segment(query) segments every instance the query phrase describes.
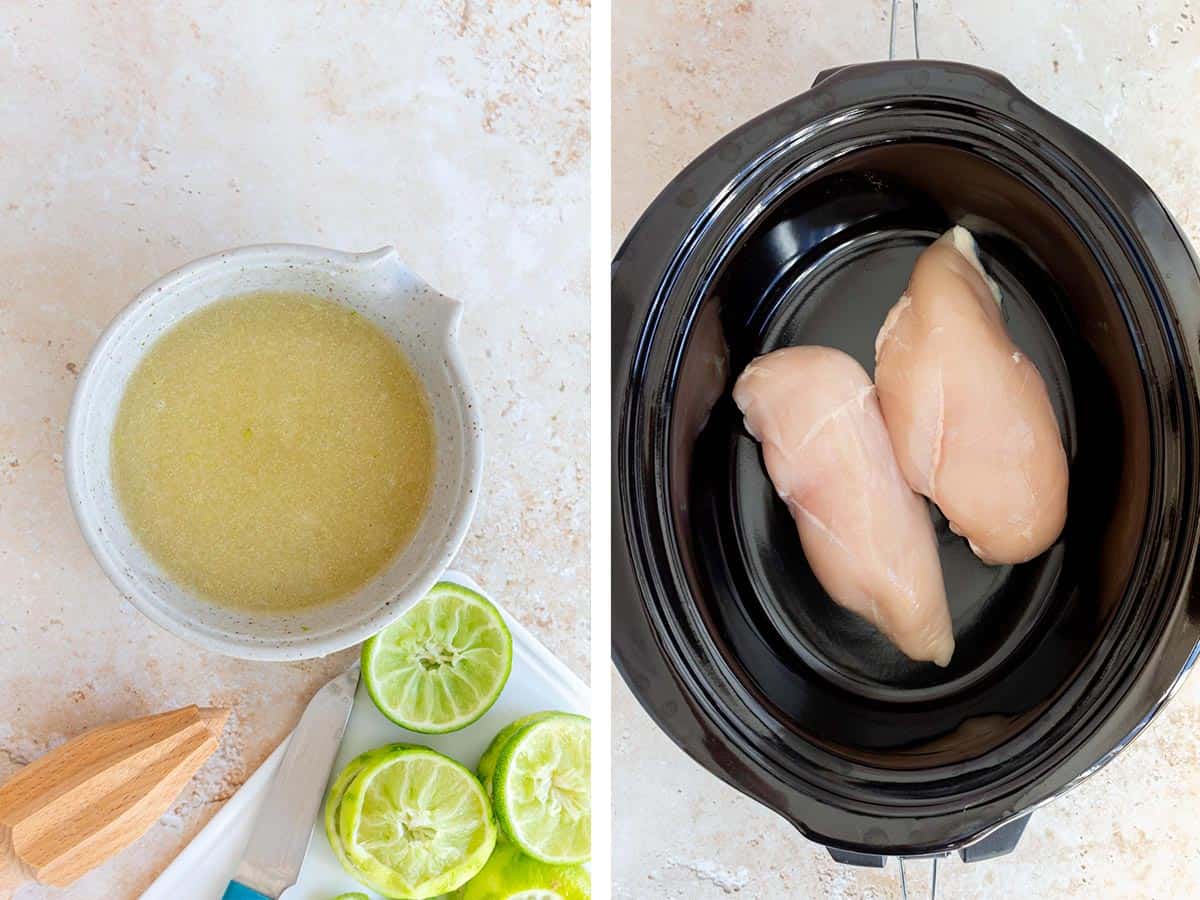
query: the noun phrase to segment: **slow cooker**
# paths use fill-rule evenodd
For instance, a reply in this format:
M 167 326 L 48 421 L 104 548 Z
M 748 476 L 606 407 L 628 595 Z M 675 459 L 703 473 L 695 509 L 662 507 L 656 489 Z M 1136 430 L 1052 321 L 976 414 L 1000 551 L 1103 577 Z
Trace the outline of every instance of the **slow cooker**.
M 662 730 L 705 768 L 784 817 L 843 861 L 863 863 L 963 850 L 965 858 L 1001 852 L 1015 841 L 1029 812 L 1073 787 L 1120 751 L 1165 704 L 1196 657 L 1200 605 L 1193 579 L 1200 511 L 1200 409 L 1196 381 L 1200 336 L 1200 273 L 1185 237 L 1148 185 L 1106 148 L 1031 101 L 999 74 L 968 65 L 923 60 L 856 65 L 823 73 L 811 89 L 724 136 L 668 184 L 631 231 L 613 262 L 613 656 L 624 679 Z M 1066 530 L 1049 551 L 1022 566 L 986 567 L 934 513 L 958 649 L 947 669 L 907 660 L 864 622 L 829 601 L 805 562 L 793 521 L 774 491 L 729 392 L 751 358 L 786 344 L 825 344 L 847 350 L 872 372 L 874 335 L 924 246 L 955 222 L 971 228 L 1002 295 L 1013 340 L 1039 365 L 1063 429 L 1072 474 Z

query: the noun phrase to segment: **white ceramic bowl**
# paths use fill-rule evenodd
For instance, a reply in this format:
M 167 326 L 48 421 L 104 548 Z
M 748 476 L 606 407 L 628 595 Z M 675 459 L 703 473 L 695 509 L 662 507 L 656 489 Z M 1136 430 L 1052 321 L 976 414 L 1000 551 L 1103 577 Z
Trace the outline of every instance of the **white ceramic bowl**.
M 299 245 L 259 245 L 232 250 L 189 263 L 147 288 L 112 322 L 95 347 L 76 389 L 66 434 L 66 471 L 68 492 L 81 529 L 99 563 L 124 596 L 158 625 L 203 647 L 243 658 L 286 660 L 319 656 L 359 643 L 394 620 L 425 593 L 450 562 L 464 538 L 474 510 L 482 468 L 482 421 L 455 339 L 462 305 L 437 293 L 401 264 L 393 247 L 359 255 Z M 291 614 L 251 614 L 222 608 L 200 599 L 165 575 L 138 544 L 120 513 L 110 473 L 111 432 L 127 380 L 155 340 L 189 313 L 223 298 L 260 290 L 305 292 L 337 300 L 369 318 L 397 340 L 426 388 L 435 425 L 437 465 L 430 503 L 412 540 L 382 573 L 360 590 L 333 603 Z

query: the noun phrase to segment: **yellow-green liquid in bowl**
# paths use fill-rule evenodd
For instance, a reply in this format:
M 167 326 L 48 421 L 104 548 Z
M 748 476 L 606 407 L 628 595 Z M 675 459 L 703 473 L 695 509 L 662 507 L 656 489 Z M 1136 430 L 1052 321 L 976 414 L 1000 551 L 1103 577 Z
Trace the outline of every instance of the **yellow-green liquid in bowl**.
M 361 315 L 335 302 L 303 294 L 257 293 L 220 301 L 189 315 L 156 341 L 128 381 L 112 434 L 112 472 L 119 505 L 135 537 L 169 576 L 208 601 L 242 610 L 289 612 L 327 602 L 357 590 L 381 571 L 412 538 L 427 505 L 434 472 L 434 430 L 424 389 L 396 342 Z

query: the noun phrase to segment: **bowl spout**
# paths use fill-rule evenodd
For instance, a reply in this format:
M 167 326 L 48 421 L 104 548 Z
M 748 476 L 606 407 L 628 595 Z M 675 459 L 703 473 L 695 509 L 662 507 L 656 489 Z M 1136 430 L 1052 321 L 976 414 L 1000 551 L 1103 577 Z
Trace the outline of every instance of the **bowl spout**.
M 402 321 L 419 322 L 439 346 L 446 346 L 454 342 L 463 311 L 463 302 L 447 296 L 431 286 L 404 264 L 396 248 L 389 245 L 356 256 L 356 262 L 371 276 L 384 279 L 397 315 Z

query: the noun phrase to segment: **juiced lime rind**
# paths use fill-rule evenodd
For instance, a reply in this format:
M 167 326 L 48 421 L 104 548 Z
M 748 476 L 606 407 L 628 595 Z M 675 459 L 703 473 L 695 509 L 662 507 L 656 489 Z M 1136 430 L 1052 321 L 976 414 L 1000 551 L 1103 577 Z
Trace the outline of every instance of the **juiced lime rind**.
M 352 878 L 386 897 L 390 895 L 384 887 L 371 881 L 368 876 L 357 869 L 347 856 L 337 831 L 337 820 L 341 802 L 347 788 L 355 776 L 369 763 L 385 757 L 396 750 L 404 749 L 412 745 L 397 743 L 383 746 L 359 755 L 349 762 L 328 790 L 324 813 L 324 824 L 326 836 L 335 857 L 343 868 Z
M 500 827 L 505 837 L 524 853 L 543 862 L 562 865 L 580 864 L 590 859 L 591 829 L 590 791 L 590 721 L 587 717 L 570 714 L 561 714 L 525 726 L 510 738 L 501 752 L 493 777 L 493 804 Z
M 365 643 L 362 652 L 363 681 L 379 712 L 401 727 L 417 733 L 438 734 L 460 730 L 478 720 L 498 700 L 512 670 L 512 638 L 500 612 L 484 596 L 453 582 L 439 582 L 413 608 Z
M 366 894 L 359 892 L 350 892 L 339 894 L 331 900 L 369 900 Z
M 503 749 L 511 738 L 524 727 L 539 721 L 558 715 L 571 715 L 554 711 L 540 711 L 522 717 L 515 720 L 499 731 L 481 757 L 476 770 L 479 777 L 491 797 L 493 787 L 492 783 L 495 766 Z
M 372 885 L 380 885 L 389 896 L 420 900 L 452 891 L 470 879 L 486 862 L 495 846 L 497 833 L 488 796 L 474 775 L 461 764 L 428 748 L 408 746 L 365 763 L 348 784 L 337 814 L 337 833 L 349 861 Z
M 584 867 L 551 865 L 526 856 L 509 843 L 498 846 L 483 869 L 454 895 L 454 900 L 549 900 L 590 900 L 590 875 Z

